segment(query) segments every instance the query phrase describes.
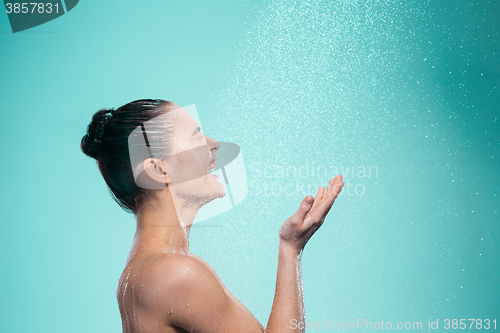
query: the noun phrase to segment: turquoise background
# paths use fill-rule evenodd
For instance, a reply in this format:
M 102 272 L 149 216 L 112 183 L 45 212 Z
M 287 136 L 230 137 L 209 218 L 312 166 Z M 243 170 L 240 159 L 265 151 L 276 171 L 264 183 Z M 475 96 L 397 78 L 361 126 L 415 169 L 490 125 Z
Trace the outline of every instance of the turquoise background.
M 0 131 L 2 230 L 0 234 L 1 258 L 1 332 L 121 332 L 121 323 L 115 294 L 135 230 L 135 220 L 112 201 L 95 163 L 80 151 L 79 144 L 93 113 L 104 107 L 118 107 L 137 98 L 163 98 L 183 106 L 195 103 L 205 132 L 216 139 L 240 144 L 247 169 L 249 193 L 245 201 L 230 211 L 195 226 L 191 233 L 191 251 L 208 260 L 230 290 L 266 325 L 274 295 L 279 227 L 297 208 L 302 199 L 328 183 L 329 175 L 343 174 L 346 185 L 321 229 L 312 237 L 303 254 L 303 278 L 307 322 L 363 320 L 374 322 L 423 322 L 425 332 L 429 321 L 439 321 L 439 331 L 444 333 L 443 319 L 500 319 L 499 283 L 500 115 L 499 3 L 495 1 L 394 1 L 270 1 L 85 1 L 58 19 L 21 33 L 12 34 L 6 13 L 0 13 L 0 100 L 4 128 Z

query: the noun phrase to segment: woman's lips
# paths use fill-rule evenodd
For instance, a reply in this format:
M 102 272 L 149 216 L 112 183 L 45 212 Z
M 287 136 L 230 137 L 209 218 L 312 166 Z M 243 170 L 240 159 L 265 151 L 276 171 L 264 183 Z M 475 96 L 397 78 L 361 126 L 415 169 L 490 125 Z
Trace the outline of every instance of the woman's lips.
M 216 159 L 215 159 L 211 161 L 209 165 L 211 169 L 214 169 L 215 167 L 215 163 Z

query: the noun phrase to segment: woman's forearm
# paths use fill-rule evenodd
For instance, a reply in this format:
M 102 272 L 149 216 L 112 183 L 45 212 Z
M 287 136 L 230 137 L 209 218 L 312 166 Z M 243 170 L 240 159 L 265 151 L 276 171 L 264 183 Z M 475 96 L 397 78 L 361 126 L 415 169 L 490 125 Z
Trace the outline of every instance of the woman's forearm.
M 274 300 L 265 333 L 304 332 L 304 329 L 298 329 L 298 323 L 304 323 L 305 317 L 303 302 L 303 294 L 301 272 L 301 252 L 285 242 L 280 242 L 279 249 L 276 288 Z
M 327 188 L 320 187 L 315 198 L 309 195 L 303 199 L 297 212 L 288 218 L 281 227 L 279 232 L 280 238 L 279 255 L 275 296 L 269 320 L 267 326 L 267 333 L 279 333 L 304 332 L 305 311 L 303 304 L 303 297 L 301 273 L 301 252 L 312 235 L 320 227 L 343 186 L 342 176 L 339 175 L 330 180 Z

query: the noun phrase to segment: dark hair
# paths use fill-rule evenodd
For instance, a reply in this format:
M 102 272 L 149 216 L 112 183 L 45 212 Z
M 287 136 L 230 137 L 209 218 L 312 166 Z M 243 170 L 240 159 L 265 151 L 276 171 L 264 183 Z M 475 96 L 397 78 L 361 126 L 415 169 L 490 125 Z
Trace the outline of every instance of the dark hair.
M 141 99 L 126 104 L 116 109 L 101 109 L 94 114 L 85 134 L 81 141 L 81 150 L 88 156 L 94 158 L 113 198 L 125 211 L 135 213 L 147 195 L 147 191 L 136 184 L 131 164 L 128 143 L 128 137 L 135 128 L 156 117 L 178 107 L 175 103 L 159 99 Z

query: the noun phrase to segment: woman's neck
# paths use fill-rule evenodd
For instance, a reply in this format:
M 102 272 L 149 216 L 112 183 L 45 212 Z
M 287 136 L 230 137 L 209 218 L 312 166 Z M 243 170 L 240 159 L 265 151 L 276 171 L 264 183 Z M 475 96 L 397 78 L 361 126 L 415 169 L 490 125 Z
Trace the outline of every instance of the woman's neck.
M 175 205 L 169 188 L 152 194 L 136 214 L 137 226 L 134 242 L 129 258 L 130 261 L 136 254 L 167 253 L 178 253 L 187 255 L 189 252 L 189 235 L 191 226 L 200 207 L 193 205 L 187 205 L 181 200 L 177 200 Z

